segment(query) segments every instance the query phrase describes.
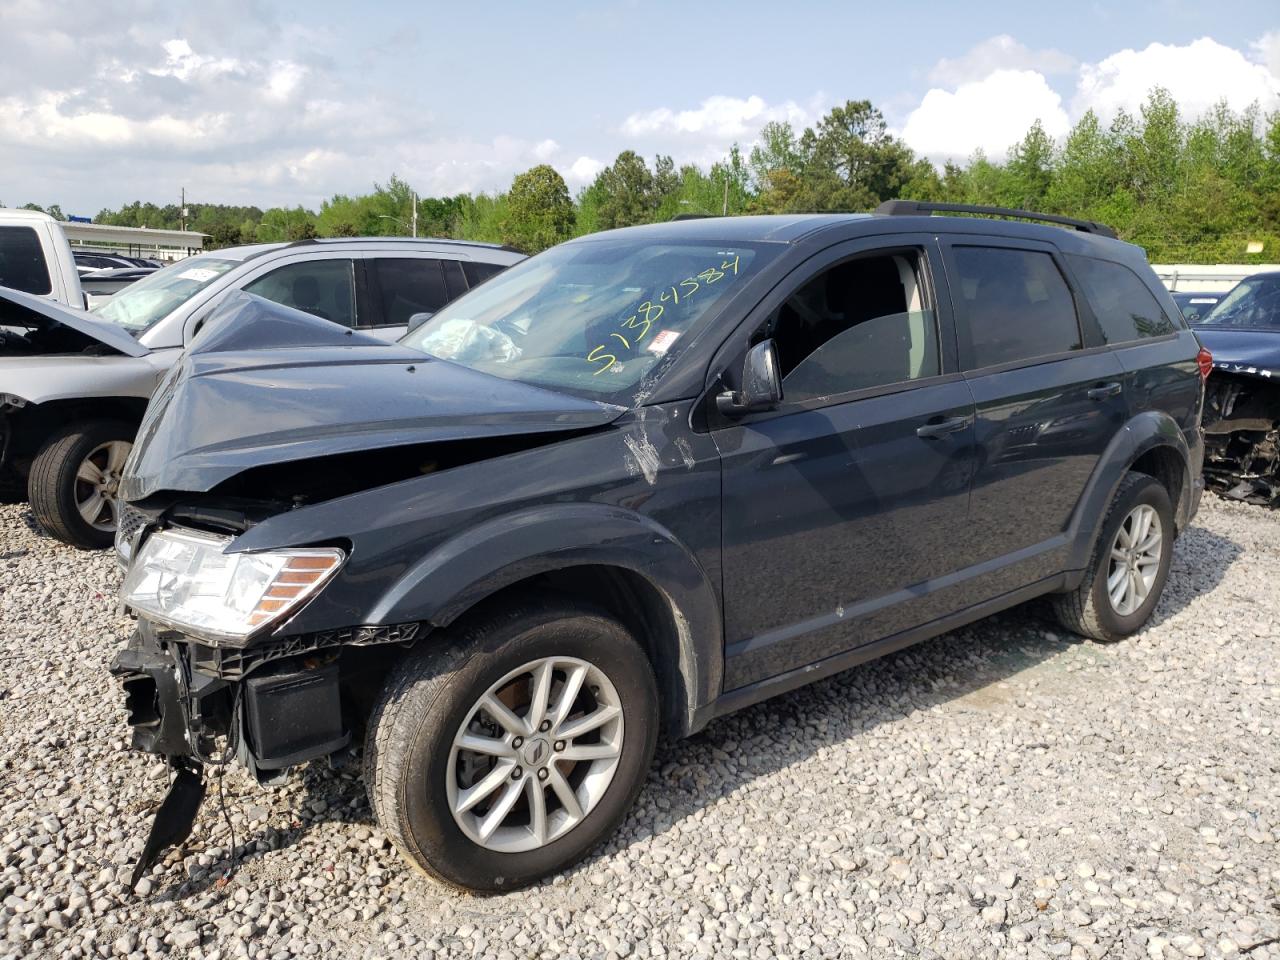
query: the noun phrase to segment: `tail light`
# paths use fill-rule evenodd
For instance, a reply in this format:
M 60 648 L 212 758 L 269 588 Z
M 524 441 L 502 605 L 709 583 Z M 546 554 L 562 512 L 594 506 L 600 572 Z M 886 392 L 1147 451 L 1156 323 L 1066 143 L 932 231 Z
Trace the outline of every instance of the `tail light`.
M 1202 346 L 1197 355 L 1196 360 L 1202 380 L 1206 381 L 1213 368 L 1213 358 L 1211 352 L 1206 348 Z

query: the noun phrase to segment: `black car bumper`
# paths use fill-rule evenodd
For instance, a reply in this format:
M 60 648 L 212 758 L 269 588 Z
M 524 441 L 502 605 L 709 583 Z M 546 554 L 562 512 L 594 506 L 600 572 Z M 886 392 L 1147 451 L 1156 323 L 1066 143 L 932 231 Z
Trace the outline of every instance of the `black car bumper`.
M 122 684 L 134 748 L 172 758 L 189 758 L 199 762 L 240 760 L 262 780 L 275 777 L 286 768 L 331 754 L 345 747 L 350 739 L 341 704 L 337 654 L 317 651 L 260 663 L 249 673 L 229 672 L 210 649 L 179 633 L 160 629 L 143 619 L 128 645 L 118 653 L 109 668 Z

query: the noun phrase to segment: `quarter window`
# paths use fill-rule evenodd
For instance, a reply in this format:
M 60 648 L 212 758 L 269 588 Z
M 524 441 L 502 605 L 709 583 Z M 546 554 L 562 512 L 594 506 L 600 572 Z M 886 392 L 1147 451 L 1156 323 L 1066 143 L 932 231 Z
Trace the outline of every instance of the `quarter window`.
M 246 285 L 245 290 L 273 301 L 349 327 L 354 326 L 356 321 L 355 290 L 352 261 L 348 259 L 324 259 L 287 264 Z
M 1072 295 L 1052 257 L 1048 253 L 997 247 L 957 246 L 952 248 L 956 274 L 951 284 L 957 314 L 961 365 L 966 370 L 1054 355 L 1081 348 L 1082 343 Z
M 470 287 L 474 288 L 506 268 L 502 265 L 467 261 L 463 261 L 462 265 L 465 275 Z
M 0 284 L 24 292 L 37 295 L 46 295 L 52 292 L 51 281 L 37 232 L 29 227 L 0 227 Z
M 1134 272 L 1122 264 L 1087 257 L 1070 255 L 1068 260 L 1100 325 L 1105 341 L 1110 344 L 1122 343 L 1174 333 L 1177 328 L 1173 321 L 1166 315 L 1153 295 Z
M 460 262 L 453 260 L 442 260 L 441 264 L 445 275 L 446 295 L 450 301 L 462 295 L 468 289 Z
M 773 320 L 771 332 L 778 349 L 785 399 L 795 403 L 937 375 L 939 371 L 936 324 L 933 312 L 927 308 L 921 276 L 921 256 L 916 250 L 862 257 L 840 263 L 813 278 L 788 299 Z
M 406 326 L 413 315 L 420 313 L 434 313 L 450 301 L 439 259 L 379 259 L 373 261 L 378 285 L 382 323 L 393 326 Z

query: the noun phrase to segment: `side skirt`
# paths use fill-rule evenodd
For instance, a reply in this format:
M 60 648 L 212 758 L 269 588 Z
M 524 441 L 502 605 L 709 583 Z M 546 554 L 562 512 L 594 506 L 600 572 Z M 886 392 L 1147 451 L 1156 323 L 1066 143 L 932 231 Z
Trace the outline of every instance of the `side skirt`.
M 930 639 L 1040 596 L 1068 588 L 1070 573 L 1060 573 L 966 608 L 960 611 L 802 667 L 722 694 L 714 701 L 696 711 L 690 726 L 690 734 L 699 731 L 713 719 L 785 693 L 925 640 Z

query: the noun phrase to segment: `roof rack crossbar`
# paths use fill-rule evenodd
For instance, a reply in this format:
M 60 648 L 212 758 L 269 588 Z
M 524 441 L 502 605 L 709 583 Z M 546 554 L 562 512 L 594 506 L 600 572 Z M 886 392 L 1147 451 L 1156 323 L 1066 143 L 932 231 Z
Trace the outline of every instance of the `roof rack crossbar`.
M 904 200 L 888 200 L 879 205 L 874 213 L 882 215 L 929 215 L 933 213 L 961 213 L 986 215 L 1045 222 L 1071 227 L 1079 231 L 1115 239 L 1117 235 L 1114 229 L 1102 223 L 1091 221 L 1018 209 L 989 206 Z

